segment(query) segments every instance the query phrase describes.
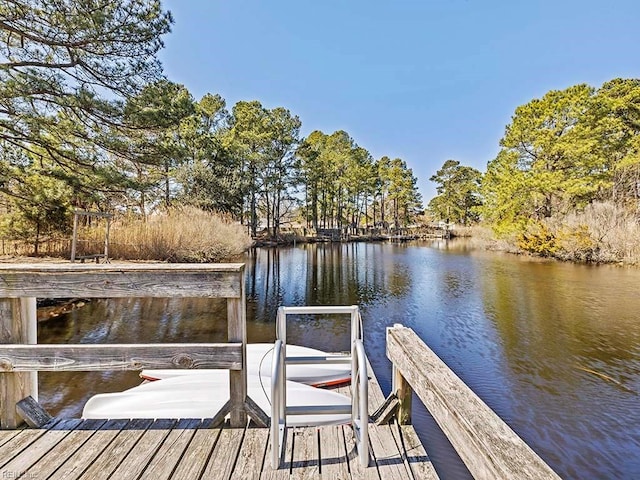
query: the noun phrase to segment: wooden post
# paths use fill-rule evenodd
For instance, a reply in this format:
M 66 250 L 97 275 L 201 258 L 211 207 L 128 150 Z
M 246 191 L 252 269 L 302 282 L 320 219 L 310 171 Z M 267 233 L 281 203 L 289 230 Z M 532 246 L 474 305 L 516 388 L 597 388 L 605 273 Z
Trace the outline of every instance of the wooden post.
M 105 263 L 109 263 L 109 243 L 110 223 L 111 217 L 107 215 L 106 220 L 106 230 L 105 234 L 104 251 L 104 261 Z
M 235 428 L 242 428 L 246 426 L 247 422 L 247 414 L 244 406 L 247 395 L 247 376 L 246 345 L 247 341 L 246 330 L 245 287 L 244 270 L 244 265 L 239 271 L 240 281 L 240 293 L 238 297 L 227 299 L 228 331 L 228 342 L 242 342 L 242 370 L 229 370 L 230 386 L 230 399 L 232 403 L 232 408 L 230 416 L 231 426 Z
M 400 372 L 394 365 L 393 368 L 392 389 L 396 396 L 399 402 L 396 413 L 396 417 L 400 425 L 407 425 L 411 423 L 412 395 L 413 391 L 410 385 Z
M 76 256 L 77 240 L 78 218 L 78 212 L 74 212 L 74 216 L 73 233 L 71 251 L 71 262 L 75 262 Z
M 0 344 L 37 344 L 37 333 L 36 300 L 33 296 L 28 298 L 6 298 L 0 299 Z M 30 396 L 37 400 L 37 372 L 24 372 L 20 373 L 0 373 L 0 429 L 14 429 L 22 422 L 15 405 L 25 397 Z
M 392 390 L 398 400 L 398 407 L 396 411 L 396 417 L 400 425 L 406 425 L 411 424 L 411 420 L 412 398 L 413 390 L 411 386 L 404 377 L 398 368 L 393 363 L 392 380 Z M 402 324 L 394 324 L 394 328 L 402 327 Z

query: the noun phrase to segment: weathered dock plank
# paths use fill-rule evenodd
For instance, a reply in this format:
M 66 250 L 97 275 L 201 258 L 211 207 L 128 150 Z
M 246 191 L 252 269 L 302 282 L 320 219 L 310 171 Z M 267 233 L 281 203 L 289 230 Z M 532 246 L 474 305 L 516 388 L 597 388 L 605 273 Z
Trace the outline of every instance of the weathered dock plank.
M 232 474 L 245 433 L 245 429 L 233 428 L 226 428 L 221 431 L 220 436 L 211 455 L 204 471 L 203 478 L 212 478 L 229 480 L 232 478 Z
M 11 472 L 26 472 L 59 443 L 63 441 L 65 437 L 82 423 L 81 419 L 70 419 L 59 422 L 51 427 L 45 434 L 40 436 L 5 465 L 2 467 L 4 471 Z M 45 461 L 49 461 L 48 457 Z
M 414 479 L 419 480 L 437 480 L 439 477 L 412 425 L 398 425 L 395 421 L 390 427 L 397 444 L 401 446 L 400 450 L 407 470 L 412 473 Z
M 369 423 L 369 434 L 371 447 L 372 461 L 377 469 L 382 480 L 397 480 L 405 478 L 411 478 L 406 468 L 402 459 L 402 454 L 388 425 L 377 425 Z M 384 395 L 371 366 L 370 362 L 367 359 L 367 369 L 369 373 L 369 414 L 371 415 L 378 407 L 384 403 L 385 399 Z
M 297 427 L 291 432 L 292 442 L 291 479 L 304 480 L 318 478 L 320 471 L 319 444 L 317 427 Z
M 219 439 L 223 426 L 216 427 L 212 428 L 210 421 L 204 421 L 200 428 L 197 429 L 192 439 L 184 453 L 172 476 L 172 480 L 189 480 L 201 478 L 203 472 L 214 448 Z
M 372 448 L 371 448 L 376 466 L 382 480 L 401 480 L 412 477 L 405 467 L 400 450 L 397 445 L 388 425 L 381 425 L 369 424 L 369 435 Z
M 130 453 L 132 457 L 136 458 L 136 454 L 134 448 L 147 429 L 154 422 L 149 419 L 133 420 L 126 424 L 113 441 L 103 449 L 101 453 L 88 467 L 83 473 L 81 478 L 96 480 L 109 477 L 127 457 Z
M 362 466 L 359 459 L 354 434 L 351 427 L 344 425 L 343 430 L 350 473 L 353 479 L 372 480 L 380 480 L 380 475 L 376 466 L 375 462 L 371 460 L 373 450 L 370 443 L 370 449 L 369 447 L 370 457 L 369 466 L 367 467 Z
M 13 439 L 16 435 L 18 435 L 21 431 L 20 429 L 16 429 L 14 430 L 0 430 L 0 448 L 6 443 Z
M 75 452 L 84 447 L 84 445 L 97 431 L 105 422 L 105 420 L 88 420 L 78 425 L 75 429 L 71 431 L 49 451 L 47 453 L 46 458 L 42 458 L 28 470 L 30 478 L 48 478 L 70 458 Z
M 146 467 L 139 480 L 145 479 L 152 480 L 162 480 L 169 479 L 176 468 L 186 449 L 192 440 L 197 428 L 202 424 L 202 420 L 198 419 L 183 419 L 178 421 L 174 428 L 170 431 L 163 443 Z
M 320 430 L 320 459 L 321 463 L 320 468 L 322 479 L 349 480 L 351 477 L 348 467 L 348 460 L 343 430 L 343 426 L 329 426 L 325 427 Z
M 176 420 L 170 419 L 161 419 L 155 421 L 146 430 L 135 446 L 135 455 L 130 455 L 124 458 L 112 475 L 115 478 L 138 478 L 142 473 L 149 463 L 157 454 L 168 435 L 171 429 L 176 424 Z
M 73 455 L 68 458 L 64 464 L 49 477 L 49 480 L 76 480 L 80 477 L 111 443 L 125 426 L 129 423 L 129 420 L 120 419 L 118 420 L 110 420 L 106 422 L 83 444 L 82 448 L 77 450 Z
M 233 478 L 239 478 L 249 480 L 260 480 L 265 458 L 268 458 L 267 451 L 269 432 L 269 428 L 258 428 L 250 427 L 246 430 L 233 474 Z
M 46 433 L 46 429 L 22 429 L 14 431 L 16 434 L 14 435 L 0 446 L 0 468 L 4 467 L 11 460 L 39 438 Z M 47 427 L 51 427 L 61 422 L 61 419 L 53 422 Z
M 289 444 L 289 450 L 287 450 L 287 446 L 290 440 L 290 435 L 286 434 L 284 441 L 284 455 L 281 459 L 281 465 L 276 469 L 272 468 L 271 459 L 272 437 L 269 435 L 267 446 L 267 453 L 264 460 L 260 480 L 283 480 L 289 478 L 290 469 L 291 449 Z
M 406 425 L 401 428 L 399 433 L 395 435 L 393 427 L 389 426 L 389 431 L 395 442 L 408 474 L 412 475 L 416 480 L 421 479 L 438 479 L 439 477 L 414 429 L 412 425 Z M 385 399 L 384 395 L 369 361 L 367 359 L 367 366 L 369 374 L 369 414 L 371 415 L 378 407 L 384 403 Z M 384 429 L 376 429 L 376 435 L 382 434 L 390 444 L 390 438 Z

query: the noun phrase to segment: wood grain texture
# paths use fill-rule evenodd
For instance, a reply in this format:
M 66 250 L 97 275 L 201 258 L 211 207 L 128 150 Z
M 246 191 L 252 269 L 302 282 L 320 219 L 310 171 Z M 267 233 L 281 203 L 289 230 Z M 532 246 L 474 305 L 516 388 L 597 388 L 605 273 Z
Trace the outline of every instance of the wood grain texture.
M 18 299 L 0 298 L 0 344 L 33 344 L 37 343 L 37 310 L 35 296 Z M 16 408 L 17 402 L 26 397 L 31 396 L 37 400 L 38 396 L 36 371 L 26 373 L 0 373 L 0 428 L 7 429 L 15 428 L 22 423 L 22 418 Z
M 269 415 L 263 411 L 261 407 L 254 402 L 251 398 L 252 397 L 246 396 L 245 409 L 247 413 L 253 422 L 257 427 L 268 428 L 270 425 L 271 420 Z
M 396 418 L 401 425 L 411 424 L 411 418 L 412 400 L 413 392 L 411 386 L 402 375 L 398 369 L 394 365 L 392 376 L 392 384 L 393 382 L 392 390 L 398 400 L 398 405 L 396 413 Z
M 508 426 L 427 347 L 411 329 L 397 326 L 387 330 L 387 356 L 411 385 L 418 396 L 430 412 L 450 441 L 473 476 L 478 479 L 516 478 L 537 479 L 558 479 L 557 474 Z
M 287 431 L 284 439 L 285 447 L 283 448 L 284 456 L 281 456 L 281 462 L 277 469 L 272 468 L 271 459 L 272 437 L 269 435 L 267 446 L 267 452 L 262 467 L 261 480 L 289 480 L 290 466 L 291 450 L 286 450 L 287 441 L 290 436 Z
M 215 446 L 219 440 L 220 435 L 222 428 L 211 428 L 209 424 L 205 424 L 196 431 L 193 438 L 184 453 L 172 476 L 172 480 L 187 480 L 200 479 Z
M 237 428 L 226 428 L 221 431 L 219 439 L 215 446 L 205 470 L 202 478 L 214 478 L 222 480 L 231 480 L 234 466 L 237 460 L 239 451 L 244 437 L 245 429 Z
M 246 342 L 247 344 L 246 321 L 246 311 L 245 290 L 244 281 L 242 281 L 240 287 L 238 298 L 227 298 L 227 304 L 228 326 L 228 342 L 240 342 L 242 345 L 242 367 L 240 371 L 230 371 L 229 375 L 230 387 L 230 398 L 233 404 L 230 419 L 232 428 L 242 428 L 246 426 L 248 419 L 245 404 L 247 393 Z M 244 278 L 244 270 L 242 270 L 242 278 Z
M 64 345 L 0 345 L 0 372 L 19 372 L 36 370 L 43 371 L 95 371 L 188 368 L 230 369 L 237 370 L 242 367 L 242 345 L 235 343 L 220 343 L 202 344 L 112 344 L 106 345 L 86 344 Z
M 83 448 L 85 442 L 93 436 L 96 432 L 105 422 L 104 420 L 88 420 L 83 422 L 70 432 L 50 450 L 46 454 L 46 458 L 42 459 L 30 467 L 28 471 L 30 478 L 48 478 L 70 458 L 78 449 Z
M 83 422 L 79 419 L 72 419 L 59 422 L 52 428 L 46 432 L 46 434 L 39 437 L 25 449 L 16 456 L 9 462 L 3 466 L 3 471 L 18 472 L 25 472 L 35 464 L 54 447 L 61 442 L 77 427 Z
M 21 432 L 21 430 L 17 429 L 18 430 L 14 429 L 15 430 L 0 430 L 0 448 L 6 443 L 8 442 Z
M 319 442 L 317 427 L 295 427 L 290 433 L 293 438 L 293 453 L 291 463 L 291 479 L 295 479 L 304 480 L 318 478 L 320 471 Z
M 262 466 L 264 465 L 265 457 L 268 457 L 266 448 L 267 448 L 269 433 L 269 428 L 247 428 L 233 473 L 232 479 L 255 480 L 259 480 L 262 472 Z
M 16 408 L 21 418 L 24 419 L 29 427 L 40 428 L 49 423 L 53 418 L 41 405 L 30 396 L 28 396 L 21 400 L 16 404 Z
M 104 446 L 100 452 L 100 454 L 86 469 L 83 473 L 83 478 L 95 480 L 110 478 L 115 469 L 130 455 L 135 456 L 133 453 L 136 445 L 153 421 L 149 419 L 139 419 L 130 421 L 109 444 Z
M 162 419 L 154 421 L 144 433 L 135 446 L 135 455 L 130 455 L 124 458 L 110 478 L 117 478 L 128 479 L 133 478 L 137 479 L 142 473 L 147 466 L 149 462 L 155 458 L 163 443 L 169 434 L 170 430 L 175 424 L 177 420 L 169 419 Z
M 49 480 L 77 480 L 92 464 L 102 453 L 106 449 L 110 447 L 112 441 L 117 437 L 120 432 L 129 422 L 129 420 L 121 419 L 116 420 L 110 420 L 105 423 L 83 444 L 82 448 L 76 451 L 73 455 L 68 458 L 64 464 L 49 477 Z
M 379 406 L 376 410 L 370 417 L 371 421 L 379 425 L 388 424 L 391 419 L 395 417 L 397 410 L 399 406 L 399 401 L 395 394 L 392 392 L 385 400 L 383 404 Z
M 48 431 L 45 429 L 23 429 L 0 446 L 0 468 L 3 468 L 6 464 L 36 441 Z
M 353 479 L 378 480 L 381 478 L 376 465 L 374 461 L 370 461 L 369 467 L 362 466 L 359 459 L 354 432 L 350 426 L 343 426 L 343 430 L 345 438 L 345 443 L 349 466 L 350 471 Z M 374 454 L 370 437 L 370 445 L 369 452 L 372 457 Z
M 405 465 L 410 470 L 415 480 L 437 480 L 439 477 L 413 427 L 409 425 L 403 425 L 401 426 L 396 423 L 390 428 L 396 439 L 402 446 L 403 459 L 405 460 Z
M 399 480 L 411 478 L 405 466 L 400 447 L 396 443 L 395 439 L 390 429 L 390 425 L 381 425 L 369 424 L 369 435 L 372 452 L 381 480 Z
M 198 419 L 184 419 L 179 421 L 169 433 L 162 445 L 158 450 L 146 467 L 139 479 L 158 480 L 168 480 L 174 471 L 183 455 L 184 452 L 192 440 L 197 428 L 203 423 Z
M 348 461 L 343 430 L 343 426 L 337 425 L 324 427 L 320 431 L 320 452 L 321 470 L 322 478 L 341 480 L 348 480 L 352 478 L 348 468 Z
M 73 264 L 0 264 L 0 297 L 34 297 L 49 298 L 72 297 L 98 298 L 115 297 L 195 297 L 240 298 L 242 285 L 244 264 L 107 264 L 95 265 Z

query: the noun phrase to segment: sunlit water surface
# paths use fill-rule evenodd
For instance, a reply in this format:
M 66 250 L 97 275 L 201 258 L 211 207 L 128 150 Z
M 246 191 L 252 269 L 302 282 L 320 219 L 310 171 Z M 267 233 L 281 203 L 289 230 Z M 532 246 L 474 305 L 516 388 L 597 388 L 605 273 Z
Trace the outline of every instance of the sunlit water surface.
M 390 365 L 385 356 L 384 328 L 398 322 L 411 328 L 501 417 L 565 479 L 640 479 L 640 269 L 597 267 L 537 261 L 519 257 L 472 251 L 464 242 L 436 242 L 414 244 L 320 244 L 278 249 L 258 249 L 247 256 L 247 305 L 248 339 L 251 343 L 275 340 L 275 311 L 281 305 L 357 304 L 362 308 L 367 353 L 386 395 L 390 388 Z M 126 343 L 226 341 L 226 303 L 204 299 L 123 299 L 97 300 L 58 319 L 39 324 L 39 343 Z M 135 372 L 71 373 L 40 373 L 40 401 L 54 414 L 79 417 L 84 402 L 94 393 L 121 390 L 140 383 Z M 288 341 L 331 351 L 348 350 L 349 321 L 339 317 L 293 319 L 288 326 Z M 468 478 L 468 473 L 420 402 L 414 401 L 414 424 L 442 478 L 449 479 Z

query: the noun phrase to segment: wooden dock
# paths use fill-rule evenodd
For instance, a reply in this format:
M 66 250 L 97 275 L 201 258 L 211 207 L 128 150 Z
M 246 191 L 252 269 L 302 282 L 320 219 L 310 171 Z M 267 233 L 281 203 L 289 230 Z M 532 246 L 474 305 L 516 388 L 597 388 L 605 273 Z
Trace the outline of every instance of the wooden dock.
M 322 479 L 361 479 L 398 480 L 438 479 L 436 473 L 412 426 L 393 423 L 386 425 L 370 424 L 370 466 L 364 469 L 358 461 L 353 433 L 349 425 L 322 427 L 290 428 L 287 433 L 284 460 L 276 471 L 269 463 L 269 428 L 257 428 L 250 424 L 245 428 L 230 428 L 228 422 L 221 426 L 213 426 L 210 419 L 154 420 L 101 420 L 57 419 L 42 428 L 0 431 L 0 478 L 65 479 L 103 479 L 116 478 L 157 480 L 166 479 Z M 374 376 L 369 381 L 372 408 L 385 401 Z M 341 387 L 341 393 L 347 393 L 350 387 Z
M 386 350 L 393 367 L 392 393 L 386 400 L 369 365 L 369 466 L 359 462 L 352 426 L 287 428 L 283 460 L 277 469 L 271 468 L 269 418 L 247 394 L 245 281 L 243 264 L 169 265 L 73 265 L 0 265 L 0 429 L 0 479 L 8 479 L 200 479 L 275 479 L 279 478 L 413 480 L 439 478 L 411 424 L 411 404 L 414 394 L 425 405 L 475 479 L 505 479 L 558 480 L 556 473 L 434 354 L 411 329 L 398 325 L 387 329 Z M 107 420 L 55 419 L 38 428 L 20 428 L 23 419 L 41 426 L 22 410 L 22 400 L 37 397 L 37 376 L 39 371 L 140 370 L 146 368 L 208 368 L 229 370 L 230 399 L 211 420 Z M 186 344 L 37 345 L 36 298 L 76 297 L 80 298 L 131 297 L 226 297 L 228 343 Z

